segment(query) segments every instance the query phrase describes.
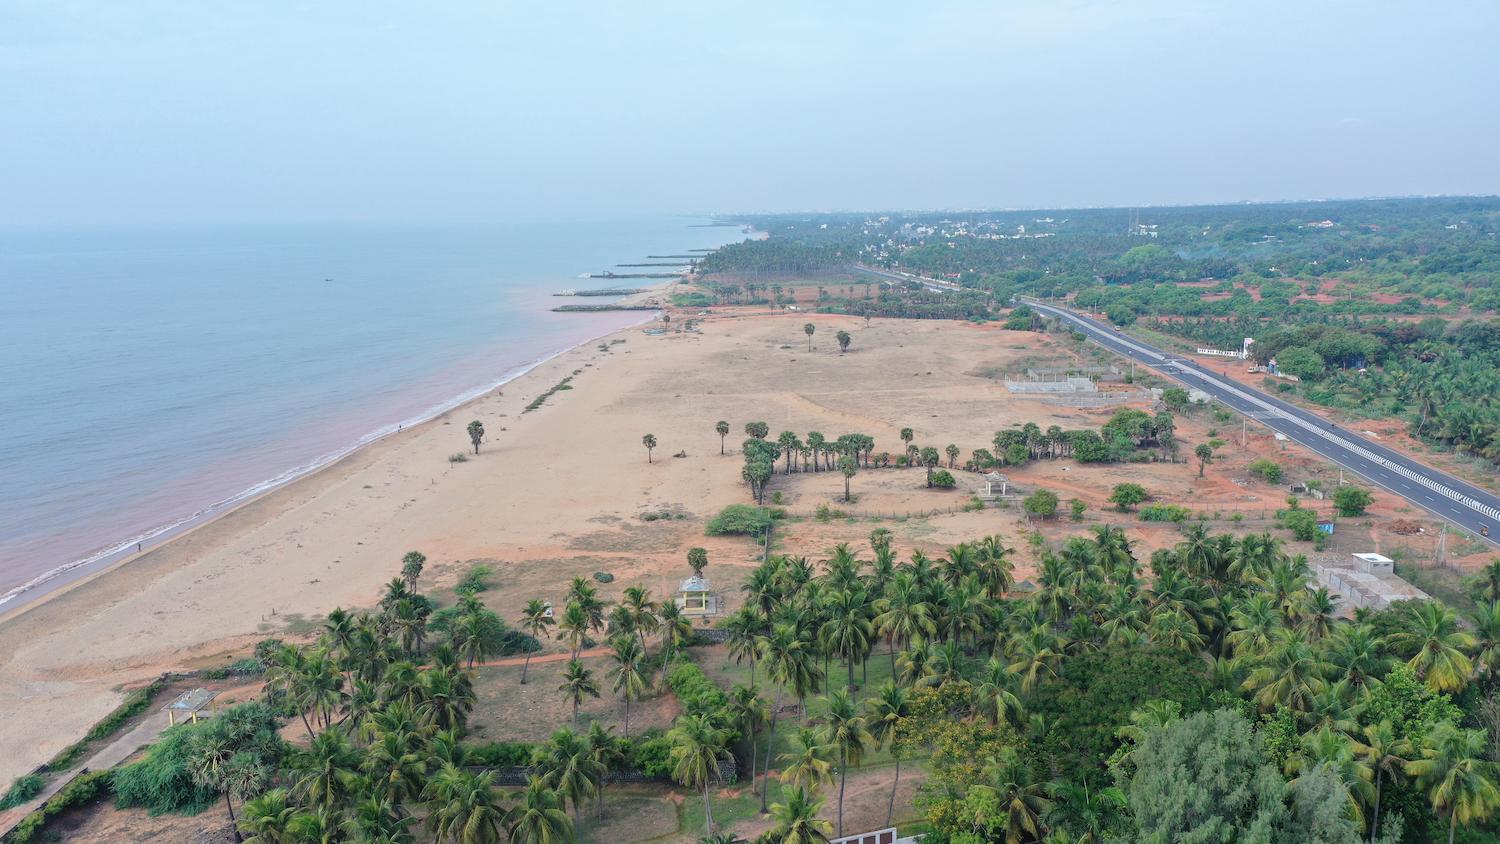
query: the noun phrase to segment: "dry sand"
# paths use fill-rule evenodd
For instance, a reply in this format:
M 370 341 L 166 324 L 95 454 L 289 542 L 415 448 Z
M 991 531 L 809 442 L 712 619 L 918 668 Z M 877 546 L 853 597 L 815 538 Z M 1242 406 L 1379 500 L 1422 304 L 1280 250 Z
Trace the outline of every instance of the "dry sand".
M 1026 421 L 1072 428 L 1100 425 L 1111 410 L 1084 411 L 1011 396 L 993 375 L 1022 361 L 1070 355 L 1043 335 L 938 321 L 863 320 L 822 315 L 740 316 L 731 311 L 705 320 L 701 332 L 648 336 L 637 328 L 568 353 L 468 406 L 375 444 L 308 478 L 277 490 L 140 557 L 73 586 L 0 624 L 0 709 L 8 715 L 0 739 L 0 783 L 26 771 L 75 739 L 119 701 L 121 688 L 175 668 L 221 663 L 244 653 L 261 637 L 303 632 L 335 606 L 370 607 L 409 549 L 427 553 L 426 587 L 451 585 L 471 564 L 482 561 L 496 572 L 485 601 L 509 619 L 529 597 L 559 599 L 568 578 L 609 570 L 617 580 L 601 590 L 611 599 L 626 585 L 647 584 L 658 598 L 673 592 L 689 545 L 708 547 L 714 584 L 737 606 L 737 587 L 758 556 L 747 539 L 704 537 L 702 522 L 725 504 L 747 501 L 737 449 L 745 421 L 765 420 L 773 432 L 870 433 L 881 450 L 900 451 L 899 428 L 912 426 L 918 445 L 988 447 L 995 430 Z M 842 479 L 835 473 L 777 476 L 772 484 L 793 513 L 809 514 L 821 504 L 890 514 L 959 507 L 968 493 L 923 490 L 920 470 L 865 471 L 853 480 L 858 503 L 841 505 Z M 1241 501 L 1245 490 L 1221 480 L 1207 491 L 1198 487 L 1189 464 L 1085 468 L 1071 461 L 1048 461 L 1015 473 L 1025 489 L 1046 485 L 1100 506 L 1112 483 L 1133 479 L 1193 506 Z M 1025 546 L 1017 508 L 891 522 L 900 551 L 929 550 L 999 532 L 1014 546 Z M 794 520 L 778 533 L 784 549 L 820 560 L 835 541 L 860 542 L 878 524 L 863 518 Z M 448 457 L 467 448 L 466 424 L 481 419 L 489 434 L 478 456 L 454 465 Z M 521 413 L 534 396 L 576 371 L 571 390 L 559 391 L 535 412 Z M 733 425 L 725 457 L 712 427 L 720 418 Z M 1171 526 L 1151 526 L 1147 547 L 1172 542 Z M 855 335 L 850 353 L 841 356 L 832 335 L 841 328 Z M 638 515 L 664 508 L 687 516 L 647 522 Z M 650 431 L 660 443 L 649 465 L 640 438 Z M 802 324 L 819 326 L 811 354 Z M 960 487 L 977 487 L 976 476 L 960 473 Z M 1064 521 L 1048 533 L 1076 530 Z

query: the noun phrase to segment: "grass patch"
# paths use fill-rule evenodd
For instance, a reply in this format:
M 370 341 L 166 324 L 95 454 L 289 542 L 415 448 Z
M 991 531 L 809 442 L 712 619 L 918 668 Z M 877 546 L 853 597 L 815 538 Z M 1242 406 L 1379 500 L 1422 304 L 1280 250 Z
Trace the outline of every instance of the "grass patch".
M 526 413 L 541 407 L 551 396 L 560 391 L 574 389 L 570 384 L 573 376 L 567 376 L 555 385 L 542 393 L 526 406 L 526 408 L 521 412 Z

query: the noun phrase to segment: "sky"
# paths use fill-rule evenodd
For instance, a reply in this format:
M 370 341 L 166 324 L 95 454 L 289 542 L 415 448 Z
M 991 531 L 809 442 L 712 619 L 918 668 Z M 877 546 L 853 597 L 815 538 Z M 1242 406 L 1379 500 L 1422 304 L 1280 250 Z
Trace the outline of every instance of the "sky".
M 601 218 L 662 213 L 1113 206 L 1425 194 L 1500 193 L 1500 3 L 1486 2 L 1215 2 L 1211 0 L 903 2 L 568 2 L 347 2 L 3 0 L 0 14 L 0 226 L 329 220 L 412 222 Z

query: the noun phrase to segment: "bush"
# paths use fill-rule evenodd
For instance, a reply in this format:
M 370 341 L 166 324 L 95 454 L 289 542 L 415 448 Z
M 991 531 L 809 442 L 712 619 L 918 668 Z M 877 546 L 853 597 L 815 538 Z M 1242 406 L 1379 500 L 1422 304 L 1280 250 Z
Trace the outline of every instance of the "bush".
M 152 816 L 170 812 L 197 814 L 213 804 L 218 796 L 214 791 L 194 782 L 188 769 L 195 737 L 209 722 L 198 724 L 183 724 L 166 730 L 159 741 L 149 749 L 144 759 L 118 769 L 114 778 L 116 802 L 120 808 L 140 807 L 147 809 Z
M 762 535 L 770 528 L 774 519 L 779 517 L 778 513 L 768 508 L 742 504 L 733 504 L 727 506 L 716 516 L 709 520 L 705 527 L 706 534 L 712 536 L 739 535 Z
M 169 812 L 196 814 L 217 800 L 218 793 L 195 782 L 190 772 L 190 766 L 206 740 L 224 746 L 230 754 L 247 753 L 274 767 L 285 750 L 277 733 L 280 723 L 272 709 L 259 701 L 228 707 L 210 720 L 169 727 L 142 760 L 115 770 L 114 783 L 117 804 L 120 808 L 141 807 L 153 815 Z
M 1108 500 L 1117 505 L 1122 512 L 1148 499 L 1148 493 L 1140 484 L 1126 482 L 1119 484 L 1114 487 L 1111 495 Z
M 1249 463 L 1247 469 L 1253 475 L 1260 477 L 1270 483 L 1279 483 L 1282 479 L 1283 475 L 1281 467 L 1269 459 L 1259 458 Z
M 627 767 L 638 770 L 645 776 L 656 779 L 670 778 L 673 766 L 671 759 L 671 744 L 659 729 L 654 729 L 629 740 L 625 752 Z
M 448 459 L 449 463 L 462 463 L 468 461 L 468 456 L 462 452 L 458 452 L 450 455 Z
M 963 506 L 963 512 L 973 512 L 985 509 L 985 502 L 977 497 L 971 497 L 969 501 Z
M 1366 509 L 1373 501 L 1373 496 L 1366 490 L 1353 486 L 1342 486 L 1335 490 L 1332 499 L 1339 515 L 1346 517 L 1354 517 L 1363 515 Z
M 716 714 L 727 706 L 728 698 L 724 691 L 705 674 L 695 663 L 685 658 L 679 658 L 672 664 L 667 676 L 667 683 L 687 713 L 692 714 Z
M 8 809 L 26 802 L 30 800 L 40 793 L 45 785 L 45 780 L 37 774 L 29 774 L 17 778 L 6 793 L 0 799 L 0 810 Z
M 466 574 L 461 578 L 455 587 L 455 591 L 460 594 L 473 594 L 487 590 L 489 586 L 489 578 L 493 572 L 488 565 L 476 564 L 470 568 Z
M 931 483 L 932 487 L 946 490 L 953 489 L 956 485 L 956 481 L 953 475 L 948 471 L 944 469 L 937 469 L 932 473 Z
M 603 583 L 610 583 L 614 581 L 615 577 L 612 573 L 600 571 L 593 573 L 592 577 L 598 582 Z
M 1083 520 L 1087 507 L 1087 503 L 1075 498 L 1069 500 L 1071 519 L 1075 522 L 1079 522 Z
M 1058 497 L 1055 493 L 1045 489 L 1039 489 L 1031 495 L 1026 497 L 1022 502 L 1023 508 L 1030 515 L 1045 519 L 1050 518 L 1056 513 L 1059 501 Z
M 484 744 L 472 745 L 466 748 L 470 764 L 482 765 L 488 767 L 520 767 L 529 765 L 535 745 L 518 741 L 497 741 Z
M 1317 516 L 1314 511 L 1300 508 L 1279 510 L 1276 515 L 1276 520 L 1279 525 L 1290 530 L 1293 534 L 1294 538 L 1301 541 L 1316 541 L 1320 534 L 1317 527 Z
M 1173 504 L 1152 504 L 1142 508 L 1139 512 L 1139 518 L 1144 521 L 1153 522 L 1168 522 L 1181 523 L 1190 517 L 1191 513 L 1187 508 Z
M 45 803 L 41 808 L 22 819 L 4 838 L 6 844 L 23 844 L 32 840 L 51 818 L 66 810 L 93 800 L 102 790 L 107 788 L 111 782 L 113 771 L 105 770 L 82 774 L 67 785 Z

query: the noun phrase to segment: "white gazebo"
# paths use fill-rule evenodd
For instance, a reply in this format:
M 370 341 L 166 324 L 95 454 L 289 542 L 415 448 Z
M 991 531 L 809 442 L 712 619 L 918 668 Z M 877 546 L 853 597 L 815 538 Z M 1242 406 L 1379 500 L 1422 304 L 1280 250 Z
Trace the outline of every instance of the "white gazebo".
M 1008 478 L 1003 474 L 996 472 L 990 472 L 984 476 L 979 495 L 980 499 L 997 500 L 1004 497 L 1008 494 Z

